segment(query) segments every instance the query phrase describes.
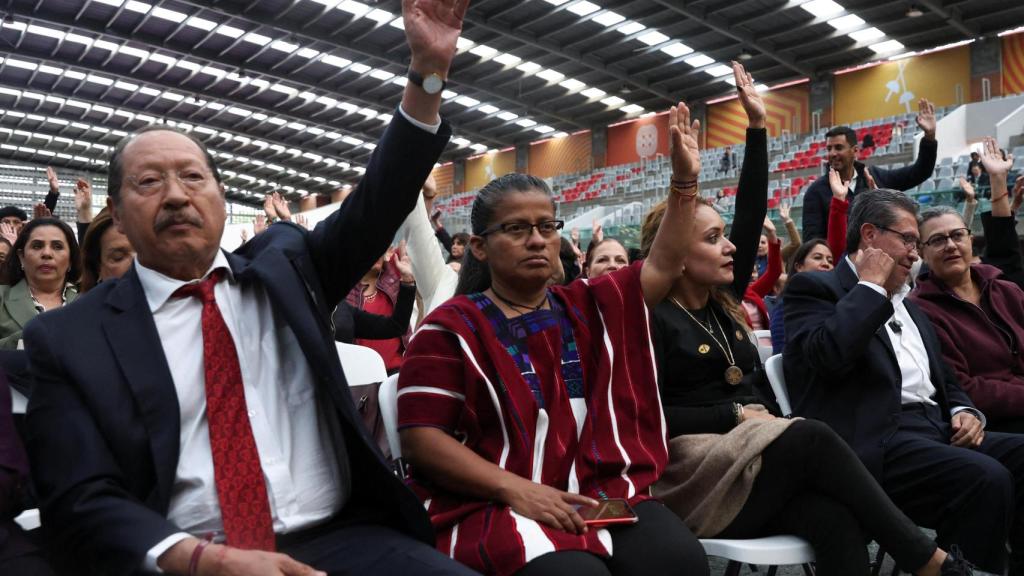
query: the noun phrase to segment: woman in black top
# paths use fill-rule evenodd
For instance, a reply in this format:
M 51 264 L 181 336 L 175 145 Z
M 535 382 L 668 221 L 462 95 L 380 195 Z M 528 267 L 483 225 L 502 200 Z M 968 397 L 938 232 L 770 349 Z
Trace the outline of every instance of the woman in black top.
M 739 304 L 750 280 L 767 205 L 768 163 L 764 105 L 741 65 L 733 63 L 740 100 L 748 116 L 746 152 L 740 177 L 733 230 L 726 239 L 723 220 L 709 204 L 696 207 L 694 232 L 682 240 L 688 247 L 683 273 L 666 299 L 653 308 L 652 321 L 662 400 L 670 437 L 671 464 L 654 491 L 702 537 L 747 538 L 792 533 L 806 539 L 815 547 L 818 575 L 865 575 L 868 569 L 867 536 L 876 539 L 904 569 L 920 574 L 969 574 L 962 561 L 944 553 L 895 507 L 849 447 L 825 424 L 808 420 L 789 421 L 773 417 L 773 397 Z M 664 208 L 659 205 L 649 214 L 643 228 L 642 247 L 648 245 L 659 227 Z

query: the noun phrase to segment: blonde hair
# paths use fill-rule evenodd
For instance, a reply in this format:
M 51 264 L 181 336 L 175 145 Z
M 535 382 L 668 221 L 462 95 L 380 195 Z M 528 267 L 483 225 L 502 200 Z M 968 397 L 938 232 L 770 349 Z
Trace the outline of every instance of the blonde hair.
M 652 208 L 650 212 L 646 215 L 641 230 L 641 257 L 647 257 L 667 209 L 667 201 L 663 200 Z M 737 324 L 743 326 L 748 333 L 751 329 L 745 313 L 740 304 L 727 287 L 715 286 L 710 289 L 710 297 L 724 309 Z M 699 199 L 698 206 L 702 205 L 714 209 L 712 205 L 705 199 Z

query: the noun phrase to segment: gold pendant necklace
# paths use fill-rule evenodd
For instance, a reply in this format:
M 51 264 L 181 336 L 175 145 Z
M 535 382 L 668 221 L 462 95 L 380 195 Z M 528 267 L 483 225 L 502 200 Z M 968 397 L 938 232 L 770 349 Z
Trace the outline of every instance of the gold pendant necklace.
M 721 332 L 725 341 L 725 345 L 717 338 L 712 330 L 710 330 L 679 302 L 674 297 L 670 297 L 673 303 L 682 310 L 709 335 L 722 351 L 729 365 L 724 372 L 724 379 L 728 384 L 733 386 L 737 385 L 742 381 L 744 374 L 743 370 L 736 365 L 735 358 L 733 354 L 727 338 L 718 318 L 713 309 L 709 308 L 709 313 L 714 319 L 719 332 Z

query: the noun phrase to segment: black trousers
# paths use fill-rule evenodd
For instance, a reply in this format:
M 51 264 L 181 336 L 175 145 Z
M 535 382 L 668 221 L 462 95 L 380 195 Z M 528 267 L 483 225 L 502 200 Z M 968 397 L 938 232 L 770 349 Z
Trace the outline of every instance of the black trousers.
M 638 524 L 610 528 L 613 548 L 611 558 L 603 559 L 587 552 L 577 551 L 552 552 L 536 558 L 517 572 L 516 576 L 707 576 L 709 572 L 706 556 L 698 540 L 676 515 L 656 501 L 646 501 L 634 507 L 639 519 Z
M 1011 576 L 1024 576 L 1024 435 L 987 432 L 981 446 L 977 450 L 950 446 L 951 426 L 942 420 L 938 408 L 920 404 L 905 406 L 898 430 L 885 446 L 882 486 L 900 508 L 917 523 L 936 530 L 939 544 L 945 547 L 957 543 L 967 559 L 985 571 L 1002 574 L 1007 566 L 1007 541 L 1014 552 L 1009 566 Z
M 818 576 L 864 576 L 868 571 L 869 560 L 866 544 L 872 537 L 891 554 L 898 564 L 912 571 L 923 567 L 938 547 L 905 515 L 897 508 L 847 444 L 827 425 L 815 420 L 798 420 L 763 451 L 761 468 L 744 507 L 733 521 L 718 537 L 725 538 L 751 538 L 790 533 L 809 541 L 815 550 Z
M 320 533 L 312 538 L 299 538 L 300 542 L 288 543 L 279 550 L 297 560 L 327 573 L 331 576 L 365 575 L 384 576 L 475 576 L 477 573 L 443 554 L 434 548 L 390 528 L 373 524 L 353 523 Z

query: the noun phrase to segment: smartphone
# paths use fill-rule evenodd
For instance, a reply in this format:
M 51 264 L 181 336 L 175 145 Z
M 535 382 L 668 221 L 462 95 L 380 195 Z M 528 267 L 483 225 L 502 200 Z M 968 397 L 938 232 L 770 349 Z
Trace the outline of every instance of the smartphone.
M 581 516 L 587 526 L 596 527 L 625 524 L 634 524 L 638 522 L 638 517 L 626 500 L 621 498 L 600 500 L 597 507 L 578 507 L 577 511 Z

